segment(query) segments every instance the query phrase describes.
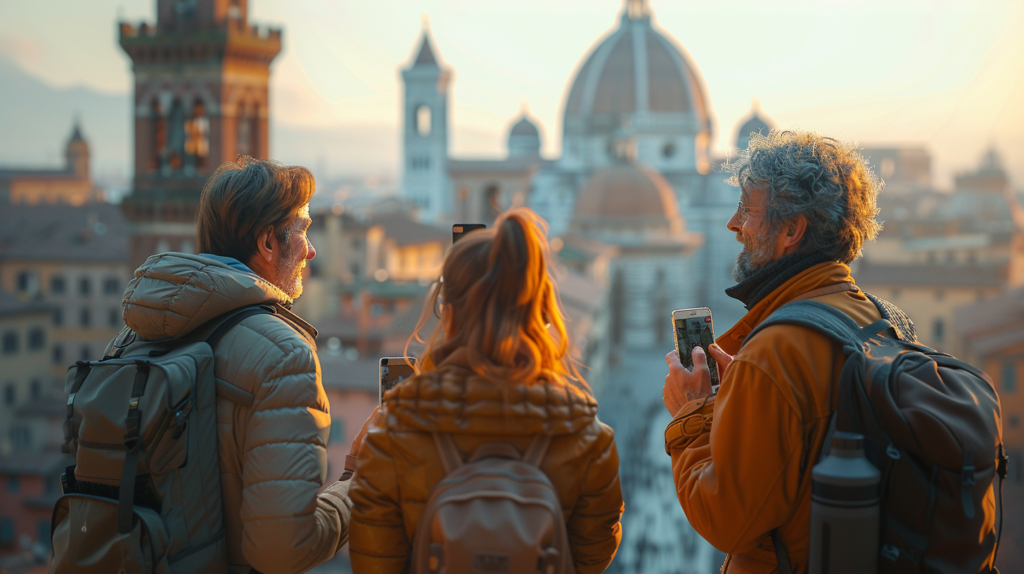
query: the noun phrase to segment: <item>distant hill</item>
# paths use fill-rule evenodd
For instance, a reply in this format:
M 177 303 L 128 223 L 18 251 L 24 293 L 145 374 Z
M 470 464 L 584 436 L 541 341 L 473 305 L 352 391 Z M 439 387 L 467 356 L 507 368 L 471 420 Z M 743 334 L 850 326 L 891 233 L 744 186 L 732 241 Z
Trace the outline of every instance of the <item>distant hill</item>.
M 93 172 L 101 185 L 126 186 L 132 174 L 132 121 L 129 94 L 104 94 L 86 87 L 56 88 L 35 78 L 0 56 L 0 165 L 58 166 L 63 164 L 63 150 L 76 114 L 81 118 L 82 128 L 93 152 Z M 271 156 L 280 161 L 308 166 L 319 179 L 397 173 L 400 159 L 400 133 L 394 125 L 376 124 L 303 128 L 281 125 L 271 121 Z M 493 147 L 495 134 L 473 129 L 456 129 L 451 136 L 463 143 L 462 148 L 487 149 Z
M 76 114 L 80 117 L 84 134 L 92 147 L 94 173 L 101 179 L 131 178 L 132 136 L 130 98 L 129 94 L 106 94 L 85 87 L 55 88 L 33 77 L 8 60 L 0 57 L 0 165 L 58 166 L 63 164 L 63 150 Z M 362 175 L 396 171 L 399 154 L 399 136 L 394 126 L 378 125 L 314 128 L 297 128 L 271 123 L 271 155 L 283 162 L 305 164 L 315 171 L 325 170 L 325 175 L 335 177 L 341 174 Z
M 71 132 L 73 119 L 77 113 L 81 120 L 84 135 L 90 143 L 93 159 L 93 172 L 100 177 L 111 171 L 120 171 L 123 177 L 129 175 L 131 135 L 129 97 L 125 94 L 105 94 L 84 87 L 54 88 L 31 76 L 6 59 L 0 57 L 0 165 L 53 166 L 63 165 L 63 149 Z

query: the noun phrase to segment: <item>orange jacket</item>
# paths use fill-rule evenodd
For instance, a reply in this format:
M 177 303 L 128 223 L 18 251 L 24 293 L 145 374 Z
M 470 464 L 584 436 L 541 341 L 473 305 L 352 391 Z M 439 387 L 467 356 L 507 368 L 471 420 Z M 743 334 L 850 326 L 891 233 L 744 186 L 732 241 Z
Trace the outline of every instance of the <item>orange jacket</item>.
M 770 574 L 778 571 L 769 532 L 777 527 L 796 574 L 807 572 L 810 515 L 811 471 L 821 447 L 834 406 L 834 393 L 844 361 L 840 347 L 824 336 L 799 326 L 781 325 L 766 328 L 739 349 L 747 335 L 781 305 L 815 289 L 852 280 L 848 266 L 835 262 L 824 262 L 799 273 L 758 302 L 737 325 L 716 340 L 720 347 L 735 358 L 724 372 L 719 394 L 704 404 L 696 402 L 683 406 L 673 424 L 699 411 L 705 416 L 704 424 L 683 435 L 666 431 L 678 498 L 692 526 L 715 547 L 730 554 L 723 571 L 729 574 Z M 839 308 L 863 327 L 881 318 L 876 308 L 861 292 L 840 292 L 810 299 Z
M 465 366 L 458 350 L 435 371 L 427 372 L 399 384 L 386 395 L 383 415 L 374 419 L 358 451 L 356 471 L 350 491 L 353 507 L 350 528 L 350 554 L 354 572 L 399 573 L 407 571 L 413 538 L 432 490 L 445 474 L 431 431 L 450 432 L 463 455 L 472 453 L 479 445 L 497 440 L 510 443 L 523 452 L 535 434 L 547 434 L 553 438 L 540 468 L 549 477 L 561 501 L 577 574 L 597 574 L 607 568 L 621 540 L 620 521 L 623 505 L 618 473 L 619 462 L 612 429 L 597 419 L 597 402 L 588 394 L 570 385 L 539 380 L 530 385 L 512 384 L 487 380 Z

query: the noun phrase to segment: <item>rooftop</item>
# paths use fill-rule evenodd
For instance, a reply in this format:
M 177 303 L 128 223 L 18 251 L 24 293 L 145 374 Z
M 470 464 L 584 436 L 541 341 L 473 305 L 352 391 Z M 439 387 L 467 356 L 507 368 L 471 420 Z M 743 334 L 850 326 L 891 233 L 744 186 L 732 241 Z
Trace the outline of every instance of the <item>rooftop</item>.
M 855 267 L 854 276 L 858 283 L 865 285 L 876 284 L 902 286 L 982 288 L 987 287 L 999 288 L 1004 285 L 1007 279 L 1007 266 L 964 265 L 960 264 L 924 265 L 881 264 L 862 261 Z
M 128 250 L 129 224 L 118 205 L 100 203 L 91 203 L 78 207 L 67 205 L 12 205 L 0 211 L 0 260 L 11 261 L 38 261 L 108 263 L 122 263 L 127 260 Z

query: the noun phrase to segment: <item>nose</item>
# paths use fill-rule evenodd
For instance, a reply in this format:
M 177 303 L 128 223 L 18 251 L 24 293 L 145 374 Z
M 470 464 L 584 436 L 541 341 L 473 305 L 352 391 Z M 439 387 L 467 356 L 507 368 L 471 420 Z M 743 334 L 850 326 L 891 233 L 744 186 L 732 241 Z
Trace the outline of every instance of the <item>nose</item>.
M 307 245 L 307 249 L 306 260 L 312 260 L 316 256 L 316 252 L 315 248 L 307 236 L 306 241 Z
M 739 212 L 738 207 L 737 209 L 727 223 L 727 227 L 731 232 L 736 233 L 740 232 L 742 223 Z

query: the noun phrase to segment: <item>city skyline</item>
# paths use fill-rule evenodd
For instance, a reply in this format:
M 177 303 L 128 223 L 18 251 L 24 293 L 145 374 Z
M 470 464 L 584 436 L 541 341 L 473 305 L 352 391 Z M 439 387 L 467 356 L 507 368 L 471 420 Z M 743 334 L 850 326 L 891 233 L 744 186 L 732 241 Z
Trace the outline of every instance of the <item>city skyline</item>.
M 1018 188 L 1024 176 L 1024 107 L 1015 104 L 1024 99 L 1024 38 L 1011 33 L 1024 24 L 1024 6 L 1018 3 L 908 2 L 892 8 L 880 2 L 830 3 L 791 2 L 769 8 L 740 0 L 711 5 L 650 1 L 656 24 L 684 49 L 706 85 L 715 122 L 714 152 L 724 154 L 754 97 L 777 126 L 806 128 L 871 145 L 923 144 L 933 154 L 935 182 L 945 189 L 954 173 L 973 168 L 988 145 L 996 145 Z M 455 2 L 398 2 L 363 4 L 319 1 L 291 2 L 264 0 L 251 3 L 251 22 L 284 28 L 284 48 L 271 79 L 272 157 L 324 167 L 332 177 L 354 172 L 344 155 L 373 154 L 377 162 L 356 161 L 370 171 L 398 173 L 401 93 L 397 71 L 412 58 L 426 15 L 441 59 L 455 71 L 451 105 L 453 157 L 503 156 L 506 132 L 524 102 L 542 130 L 544 155 L 561 155 L 561 118 L 568 86 L 588 52 L 617 24 L 621 1 L 544 3 L 529 1 L 512 6 Z M 130 90 L 131 64 L 116 45 L 115 21 L 153 21 L 153 0 L 102 1 L 83 6 L 68 2 L 63 8 L 70 17 L 53 20 L 45 7 L 21 4 L 0 27 L 0 57 L 56 90 L 78 86 L 127 99 Z M 45 163 L 50 159 L 40 150 L 60 147 L 61 141 L 19 142 L 20 152 L 0 155 L 0 163 Z M 90 134 L 89 110 L 81 109 L 87 138 Z M 43 108 L 18 111 L 24 116 L 48 114 Z M 352 140 L 373 140 L 360 151 Z M 98 162 L 111 164 L 99 145 Z M 122 161 L 127 173 L 129 140 Z

